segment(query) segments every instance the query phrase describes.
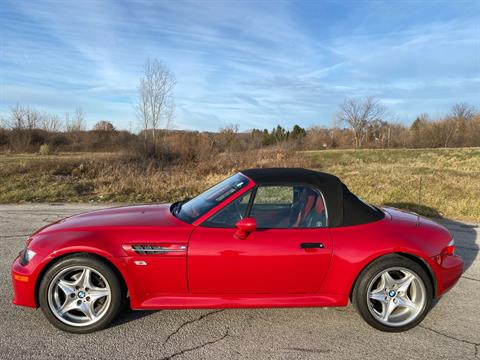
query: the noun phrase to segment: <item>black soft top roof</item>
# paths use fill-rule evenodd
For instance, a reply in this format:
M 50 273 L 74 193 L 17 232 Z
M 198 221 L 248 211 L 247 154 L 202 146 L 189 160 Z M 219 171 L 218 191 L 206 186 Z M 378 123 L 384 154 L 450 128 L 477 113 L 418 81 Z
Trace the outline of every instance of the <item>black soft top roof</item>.
M 240 172 L 259 184 L 301 183 L 311 185 L 319 189 L 322 193 L 325 199 L 329 220 L 329 227 L 349 226 L 363 224 L 379 220 L 383 218 L 384 214 L 379 210 L 365 203 L 349 191 L 347 187 L 342 183 L 338 177 L 330 174 L 301 168 L 260 168 L 243 170 Z

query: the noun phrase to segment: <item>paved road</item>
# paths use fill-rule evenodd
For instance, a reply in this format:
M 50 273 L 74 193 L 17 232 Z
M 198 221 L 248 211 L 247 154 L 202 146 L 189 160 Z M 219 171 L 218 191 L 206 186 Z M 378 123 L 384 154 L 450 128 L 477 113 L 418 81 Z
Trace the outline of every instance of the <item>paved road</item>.
M 86 335 L 73 335 L 56 330 L 44 318 L 40 310 L 25 309 L 11 305 L 10 265 L 18 251 L 22 248 L 27 235 L 40 226 L 67 215 L 99 208 L 95 205 L 0 205 L 0 359 L 40 358 L 85 359 L 143 358 L 166 359 L 365 359 L 413 359 L 456 358 L 469 359 L 480 358 L 480 261 L 478 256 L 479 230 L 475 225 L 441 220 L 454 234 L 458 245 L 458 251 L 466 261 L 465 272 L 457 285 L 438 303 L 420 326 L 406 333 L 390 334 L 379 332 L 366 325 L 351 307 L 332 309 L 313 308 L 293 309 L 193 310 L 168 310 L 152 312 L 127 312 L 109 328 L 103 331 Z

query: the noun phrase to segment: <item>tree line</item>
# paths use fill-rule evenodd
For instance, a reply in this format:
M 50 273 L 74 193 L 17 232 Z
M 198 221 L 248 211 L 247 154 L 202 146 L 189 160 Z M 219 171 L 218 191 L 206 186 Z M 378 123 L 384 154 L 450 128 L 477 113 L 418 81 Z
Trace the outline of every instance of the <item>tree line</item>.
M 127 131 L 118 131 L 111 121 L 99 121 L 91 130 L 87 130 L 84 111 L 79 106 L 72 112 L 61 116 L 18 104 L 10 108 L 9 114 L 0 119 L 0 150 L 12 152 L 38 152 L 42 146 L 42 154 L 57 151 L 125 151 L 165 160 L 177 159 L 192 160 L 227 151 L 243 151 L 252 149 L 282 147 L 286 149 L 307 150 L 346 148 L 412 148 L 467 147 L 480 146 L 480 113 L 474 106 L 464 103 L 454 104 L 449 113 L 440 118 L 433 119 L 427 114 L 420 114 L 410 126 L 391 120 L 392 116 L 381 101 L 372 97 L 349 97 L 344 100 L 332 117 L 331 126 L 317 126 L 306 128 L 298 124 L 288 129 L 280 125 L 270 129 L 256 129 L 240 132 L 237 124 L 224 127 L 215 132 L 205 132 L 172 130 L 175 108 L 173 91 L 176 83 L 175 76 L 163 62 L 153 59 L 146 62 L 138 85 L 134 108 L 141 131 L 137 134 Z
M 164 152 L 170 149 L 190 147 L 193 153 L 197 152 L 196 147 L 204 147 L 200 151 L 241 151 L 249 149 L 285 146 L 293 149 L 308 150 L 344 148 L 414 148 L 469 147 L 480 146 L 480 115 L 473 106 L 461 103 L 452 106 L 450 113 L 439 119 L 432 119 L 426 114 L 420 114 L 410 126 L 386 120 L 376 115 L 381 112 L 367 110 L 372 106 L 379 106 L 376 99 L 348 99 L 340 106 L 330 127 L 318 126 L 305 128 L 297 124 L 290 129 L 279 125 L 270 129 L 256 129 L 240 132 L 238 125 L 231 125 L 220 129 L 216 132 L 181 131 L 160 127 L 154 128 L 147 126 L 137 134 L 124 130 L 118 131 L 111 122 L 101 121 L 95 124 L 92 129 L 87 129 L 83 109 L 77 108 L 70 116 L 69 112 L 63 116 L 41 112 L 33 108 L 19 105 L 11 106 L 10 113 L 0 121 L 0 147 L 1 151 L 20 152 L 36 152 L 42 144 L 48 144 L 52 150 L 63 151 L 119 151 L 136 147 L 145 149 L 146 144 L 156 144 L 158 152 Z

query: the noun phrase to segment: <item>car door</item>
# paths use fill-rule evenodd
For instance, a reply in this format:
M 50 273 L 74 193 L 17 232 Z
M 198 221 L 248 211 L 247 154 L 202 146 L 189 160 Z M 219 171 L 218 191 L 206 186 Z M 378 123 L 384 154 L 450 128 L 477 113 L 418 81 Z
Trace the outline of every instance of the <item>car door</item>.
M 248 192 L 228 205 L 199 226 L 194 230 L 189 241 L 188 258 L 188 282 L 190 292 L 201 294 L 268 294 L 311 293 L 317 292 L 328 269 L 332 252 L 332 242 L 327 224 L 319 222 L 306 224 L 300 218 L 308 201 L 300 201 L 299 189 L 304 185 L 286 184 L 273 186 L 261 186 Z M 257 229 L 249 234 L 244 240 L 234 237 L 236 232 L 235 223 L 241 218 L 249 215 L 257 218 Z M 317 189 L 310 189 L 317 194 L 318 203 L 324 201 Z

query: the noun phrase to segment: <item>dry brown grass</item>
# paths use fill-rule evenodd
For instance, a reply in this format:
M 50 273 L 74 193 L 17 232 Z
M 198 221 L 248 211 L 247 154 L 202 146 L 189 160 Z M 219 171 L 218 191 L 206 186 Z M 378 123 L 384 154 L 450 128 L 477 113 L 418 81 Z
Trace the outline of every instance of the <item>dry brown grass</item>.
M 277 166 L 304 167 L 318 169 L 336 174 L 357 194 L 366 200 L 379 205 L 388 204 L 416 211 L 426 215 L 480 221 L 480 148 L 475 148 L 461 149 L 369 150 L 340 150 L 305 152 L 297 152 L 284 150 L 254 151 L 242 153 L 222 153 L 198 163 L 162 167 L 155 163 L 128 157 L 117 153 L 75 153 L 52 155 L 0 155 L 0 203 L 27 202 L 83 201 L 140 203 L 147 202 L 168 202 L 193 196 L 229 175 L 243 168 Z
M 305 153 L 312 158 L 312 162 L 317 169 L 333 173 L 340 177 L 353 192 L 372 203 L 382 205 L 389 205 L 415 211 L 428 216 L 444 217 L 480 221 L 480 148 L 465 148 L 463 149 L 406 149 L 384 150 L 347 150 L 312 152 Z
M 46 156 L 36 155 L 5 155 L 0 158 L 0 202 L 5 203 L 27 201 L 37 202 L 56 201 L 155 202 L 168 202 L 193 196 L 230 175 L 243 168 L 276 166 L 309 167 L 308 159 L 282 150 L 275 151 L 254 151 L 240 154 L 222 153 L 198 163 L 193 162 L 187 165 L 171 165 L 164 168 L 158 163 L 120 154 L 98 153 L 77 153 Z

